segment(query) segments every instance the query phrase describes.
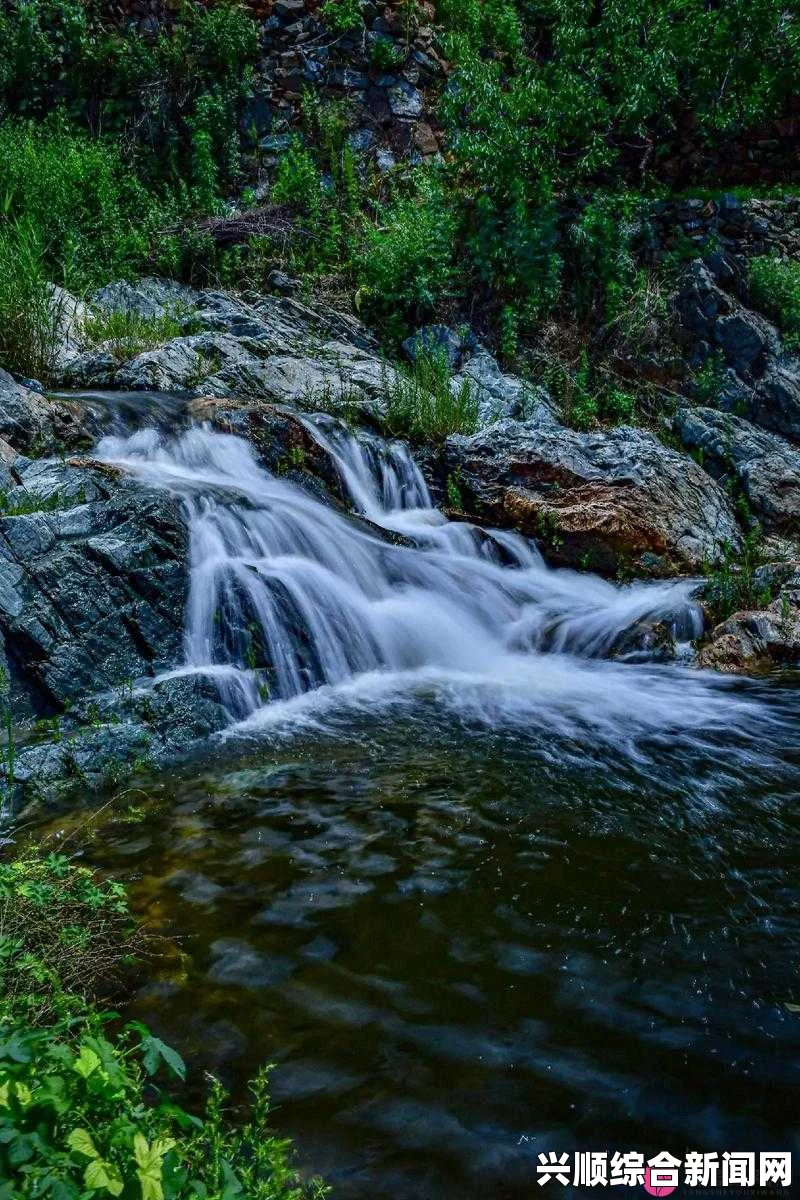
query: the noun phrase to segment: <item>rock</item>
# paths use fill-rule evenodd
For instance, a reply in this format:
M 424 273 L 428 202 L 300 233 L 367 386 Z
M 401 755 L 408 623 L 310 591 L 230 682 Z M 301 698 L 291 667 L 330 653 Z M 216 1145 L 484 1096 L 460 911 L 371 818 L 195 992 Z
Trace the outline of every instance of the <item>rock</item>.
M 99 432 L 85 408 L 65 398 L 49 397 L 20 385 L 5 371 L 0 368 L 0 436 L 7 445 L 24 454 L 32 455 L 87 448 L 92 444 Z
M 45 462 L 28 463 L 20 472 L 19 492 L 35 511 L 0 518 L 0 635 L 10 676 L 12 706 L 15 712 L 48 713 L 80 697 L 174 665 L 182 654 L 184 609 L 187 586 L 187 534 L 180 500 L 119 478 L 114 470 L 90 463 Z
M 785 436 L 800 441 L 800 357 L 784 355 L 768 365 L 752 396 L 751 404 L 752 420 Z
M 757 377 L 763 373 L 768 361 L 780 352 L 780 339 L 776 328 L 759 314 L 742 309 L 718 318 L 714 330 L 714 340 L 724 353 L 726 360 L 737 373 L 745 379 Z
M 84 389 L 100 388 L 205 395 L 255 397 L 308 408 L 359 409 L 369 420 L 380 417 L 384 393 L 395 372 L 378 356 L 374 339 L 355 318 L 322 307 L 313 310 L 288 297 L 258 296 L 249 301 L 217 292 L 171 291 L 163 281 L 151 280 L 135 286 L 123 283 L 104 290 L 103 304 L 161 305 L 164 312 L 177 295 L 193 307 L 183 309 L 184 328 L 194 330 L 120 363 L 103 351 L 83 353 L 71 363 L 62 380 L 68 386 Z
M 555 563 L 589 569 L 607 574 L 635 569 L 648 576 L 700 570 L 705 563 L 719 561 L 726 545 L 739 546 L 740 537 L 731 507 L 722 489 L 691 459 L 663 445 L 650 432 L 624 427 L 600 433 L 581 433 L 565 428 L 504 420 L 469 438 L 458 434 L 447 439 L 442 473 L 456 479 L 467 515 L 501 526 L 510 526 L 540 540 L 544 553 Z
M 800 451 L 776 435 L 757 428 L 744 419 L 709 408 L 680 409 L 675 418 L 675 426 L 685 446 L 702 452 L 702 466 L 722 482 L 731 477 L 736 479 L 765 529 L 790 532 L 800 528 Z
M 421 354 L 445 355 L 450 369 L 456 370 L 461 366 L 465 356 L 473 352 L 477 346 L 476 338 L 468 327 L 454 330 L 442 325 L 431 325 L 419 329 L 402 343 L 402 349 L 407 359 L 413 364 Z
M 403 119 L 414 119 L 422 116 L 423 106 L 423 98 L 420 92 L 405 80 L 401 80 L 387 88 L 388 101 L 391 112 L 395 117 Z
M 453 388 L 457 389 L 466 381 L 477 396 L 480 426 L 484 427 L 502 419 L 511 417 L 524 419 L 527 424 L 556 427 L 557 422 L 549 397 L 544 389 L 530 384 L 515 376 L 503 373 L 496 361 L 482 346 L 476 350 L 452 381 Z
M 698 654 L 698 665 L 733 673 L 766 669 L 775 665 L 788 665 L 800 662 L 800 561 L 789 563 L 770 564 L 756 571 L 756 588 L 762 585 L 777 591 L 776 598 L 762 610 L 737 612 L 712 630 L 708 642 Z
M 281 295 L 291 296 L 298 290 L 299 284 L 298 280 L 293 279 L 280 270 L 275 270 L 269 273 L 267 280 L 268 287 L 274 292 Z
M 114 282 L 96 291 L 91 298 L 91 305 L 107 313 L 120 312 L 134 313 L 146 319 L 157 319 L 187 308 L 196 306 L 201 295 L 192 288 L 172 280 L 154 277 L 139 280 L 134 286 L 125 280 Z

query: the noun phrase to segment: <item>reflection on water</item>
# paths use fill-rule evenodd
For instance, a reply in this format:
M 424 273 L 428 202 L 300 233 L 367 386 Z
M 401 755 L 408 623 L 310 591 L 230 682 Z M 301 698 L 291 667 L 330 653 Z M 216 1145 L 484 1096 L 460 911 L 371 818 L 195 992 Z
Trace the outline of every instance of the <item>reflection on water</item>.
M 532 1196 L 538 1151 L 588 1149 L 651 1151 L 797 1149 L 796 1116 L 800 1015 L 786 1006 L 798 1003 L 800 821 L 795 752 L 786 733 L 782 766 L 729 757 L 728 746 L 703 758 L 689 748 L 652 748 L 660 770 L 646 770 L 611 749 L 583 759 L 554 730 L 493 732 L 426 720 L 409 725 L 400 713 L 378 729 L 362 714 L 346 735 L 298 734 L 282 743 L 225 744 L 225 763 L 201 764 L 128 795 L 87 846 L 90 859 L 123 876 L 135 875 L 135 902 L 157 925 L 181 936 L 184 964 L 162 963 L 136 996 L 134 1013 L 237 1089 L 260 1061 L 274 1060 L 278 1126 L 296 1137 L 303 1164 L 324 1173 L 347 1200 L 438 1200 Z M 773 700 L 797 708 L 797 691 L 776 689 Z M 125 816 L 131 801 L 145 811 Z

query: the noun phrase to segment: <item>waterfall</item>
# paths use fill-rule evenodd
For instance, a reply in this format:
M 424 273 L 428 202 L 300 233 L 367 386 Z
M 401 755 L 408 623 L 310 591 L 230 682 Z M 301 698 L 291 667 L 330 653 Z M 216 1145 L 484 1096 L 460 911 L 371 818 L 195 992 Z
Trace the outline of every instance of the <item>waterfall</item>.
M 668 621 L 686 638 L 700 632 L 690 581 L 616 585 L 592 575 L 548 568 L 533 544 L 518 535 L 449 522 L 433 506 L 423 479 L 406 446 L 367 435 L 355 435 L 333 420 L 316 418 L 306 426 L 335 463 L 354 508 L 376 524 L 402 533 L 414 544 L 392 545 L 289 481 L 265 471 L 247 440 L 198 426 L 170 439 L 152 429 L 102 440 L 98 456 L 135 474 L 143 482 L 182 495 L 188 514 L 192 554 L 183 670 L 213 675 L 234 721 L 267 722 L 288 711 L 333 710 L 340 704 L 414 703 L 414 697 L 430 696 L 489 723 L 543 723 L 582 737 L 586 730 L 621 741 L 678 727 L 690 732 L 744 724 L 756 705 L 734 694 L 725 681 L 675 666 L 610 661 L 608 656 L 637 621 Z

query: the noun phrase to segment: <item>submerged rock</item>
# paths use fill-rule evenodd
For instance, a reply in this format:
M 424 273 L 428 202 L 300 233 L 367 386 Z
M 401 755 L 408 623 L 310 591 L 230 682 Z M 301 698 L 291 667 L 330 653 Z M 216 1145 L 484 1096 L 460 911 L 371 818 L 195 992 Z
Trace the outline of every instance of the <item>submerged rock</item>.
M 606 573 L 635 571 L 650 576 L 697 570 L 721 557 L 726 544 L 738 546 L 740 537 L 731 507 L 721 487 L 690 458 L 666 447 L 649 432 L 623 426 L 606 432 L 588 433 L 504 420 L 471 437 L 453 436 L 446 441 L 443 472 L 457 483 L 466 514 L 502 526 L 510 526 L 538 539 L 551 562 Z
M 684 444 L 701 452 L 703 467 L 718 479 L 735 478 L 766 530 L 790 531 L 800 529 L 800 450 L 776 435 L 757 428 L 744 419 L 709 408 L 680 409 L 675 418 L 675 426 Z

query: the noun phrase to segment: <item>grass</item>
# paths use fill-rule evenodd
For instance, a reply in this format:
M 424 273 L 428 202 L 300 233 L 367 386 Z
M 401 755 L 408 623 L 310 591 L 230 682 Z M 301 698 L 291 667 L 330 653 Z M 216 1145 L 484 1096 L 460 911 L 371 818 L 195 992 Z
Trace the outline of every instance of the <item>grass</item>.
M 290 1142 L 272 1133 L 267 1068 L 258 1072 L 250 1086 L 252 1104 L 245 1120 L 236 1124 L 226 1110 L 226 1095 L 219 1083 L 213 1080 L 202 1117 L 184 1111 L 171 1095 L 185 1080 L 186 1068 L 178 1053 L 136 1022 L 124 1025 L 100 1005 L 140 942 L 129 913 L 125 890 L 119 883 L 104 880 L 64 856 L 31 852 L 0 866 L 0 1200 L 84 1200 L 111 1196 L 129 1200 L 321 1200 L 328 1191 L 317 1179 L 303 1183 L 292 1163 Z
M 117 310 L 109 312 L 97 311 L 84 322 L 84 333 L 94 344 L 106 348 L 120 362 L 129 360 L 145 350 L 155 348 L 178 336 L 183 332 L 180 320 L 176 315 L 168 313 L 155 317 L 146 317 L 131 310 Z
M 41 380 L 49 379 L 53 369 L 64 310 L 47 278 L 42 237 L 35 223 L 26 217 L 0 225 L 0 364 L 14 372 Z
M 386 385 L 386 410 L 385 423 L 390 433 L 416 440 L 440 440 L 454 433 L 471 434 L 477 430 L 479 417 L 477 393 L 471 383 L 466 379 L 454 387 L 445 355 L 420 354 L 411 370 L 398 369 Z

